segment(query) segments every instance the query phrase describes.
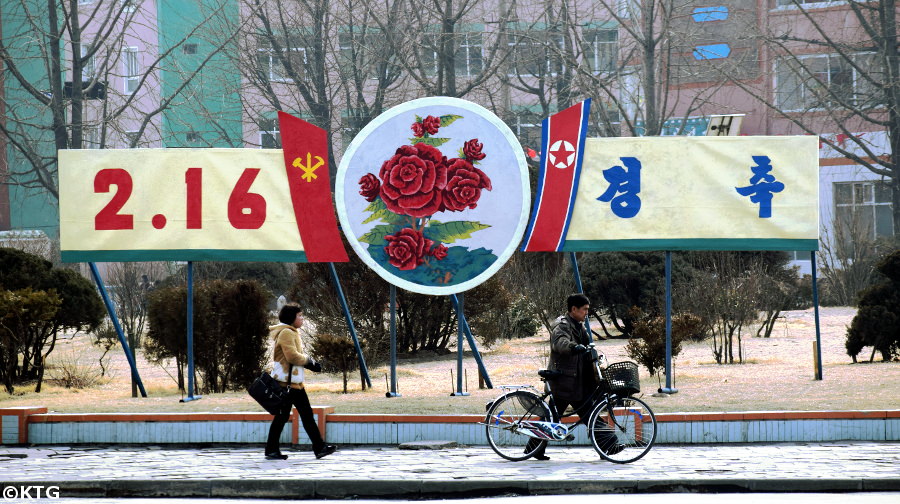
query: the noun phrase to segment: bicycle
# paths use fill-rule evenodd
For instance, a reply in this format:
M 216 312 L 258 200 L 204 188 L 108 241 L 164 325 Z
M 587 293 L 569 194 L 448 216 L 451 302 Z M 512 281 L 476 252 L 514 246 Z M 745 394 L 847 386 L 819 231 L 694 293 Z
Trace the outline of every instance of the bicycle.
M 604 367 L 605 357 L 590 344 L 589 349 L 595 370 L 602 379 L 588 400 L 593 404 L 586 425 L 591 442 L 595 450 L 603 459 L 616 463 L 628 463 L 636 461 L 648 453 L 655 442 L 657 434 L 655 415 L 647 402 L 632 396 L 640 391 L 637 365 L 632 362 L 617 362 Z M 498 455 L 513 462 L 530 458 L 549 441 L 565 441 L 574 439 L 569 428 L 558 417 L 548 381 L 557 371 L 541 370 L 537 373 L 545 384 L 545 391 L 542 395 L 531 385 L 500 385 L 504 392 L 486 406 L 487 412 L 484 423 L 489 444 Z

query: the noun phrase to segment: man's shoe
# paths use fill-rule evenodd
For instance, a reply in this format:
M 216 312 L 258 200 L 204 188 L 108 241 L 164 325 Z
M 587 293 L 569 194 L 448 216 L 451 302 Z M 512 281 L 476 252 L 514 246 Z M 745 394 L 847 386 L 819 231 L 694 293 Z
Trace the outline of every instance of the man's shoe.
M 622 444 L 617 444 L 610 446 L 606 451 L 607 455 L 614 455 L 619 453 L 624 450 L 626 446 Z
M 315 458 L 320 459 L 333 453 L 338 449 L 335 445 L 326 445 L 320 450 L 315 452 Z
M 535 454 L 537 455 L 533 455 L 533 457 L 535 460 L 544 461 L 550 460 L 550 457 L 544 454 Z
M 285 460 L 289 457 L 279 452 L 274 452 L 276 453 L 269 453 L 265 454 L 265 459 L 268 460 Z

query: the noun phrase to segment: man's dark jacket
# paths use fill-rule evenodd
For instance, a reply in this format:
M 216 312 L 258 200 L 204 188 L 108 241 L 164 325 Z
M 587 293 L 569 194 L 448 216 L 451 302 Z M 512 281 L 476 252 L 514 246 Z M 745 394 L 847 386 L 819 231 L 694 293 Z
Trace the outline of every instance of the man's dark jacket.
M 552 326 L 551 341 L 551 348 L 549 369 L 559 371 L 563 374 L 548 381 L 557 405 L 564 403 L 575 405 L 580 402 L 589 395 L 595 385 L 590 359 L 590 353 L 580 353 L 575 351 L 574 347 L 579 344 L 588 345 L 591 341 L 583 323 L 577 321 L 567 314 L 557 318 Z

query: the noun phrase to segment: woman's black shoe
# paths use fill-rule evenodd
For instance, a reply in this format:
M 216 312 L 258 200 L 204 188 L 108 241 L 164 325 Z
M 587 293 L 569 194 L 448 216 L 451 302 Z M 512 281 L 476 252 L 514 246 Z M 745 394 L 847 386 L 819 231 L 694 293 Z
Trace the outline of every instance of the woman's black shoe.
M 337 448 L 335 445 L 326 445 L 321 448 L 321 450 L 315 451 L 315 458 L 320 459 L 335 452 Z
M 274 452 L 276 453 L 269 453 L 265 454 L 265 459 L 270 460 L 285 460 L 289 457 L 279 452 Z

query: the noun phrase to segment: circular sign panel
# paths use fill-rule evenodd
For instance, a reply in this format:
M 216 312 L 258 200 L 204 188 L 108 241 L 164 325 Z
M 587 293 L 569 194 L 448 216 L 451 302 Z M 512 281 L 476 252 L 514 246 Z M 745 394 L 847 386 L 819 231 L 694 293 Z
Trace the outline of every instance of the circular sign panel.
M 358 256 L 387 281 L 403 289 L 423 294 L 448 295 L 469 290 L 491 277 L 509 258 L 519 244 L 527 224 L 530 194 L 527 167 L 522 149 L 512 131 L 492 112 L 476 104 L 456 98 L 432 97 L 406 102 L 379 115 L 356 136 L 342 158 L 336 177 L 335 199 L 342 229 Z

